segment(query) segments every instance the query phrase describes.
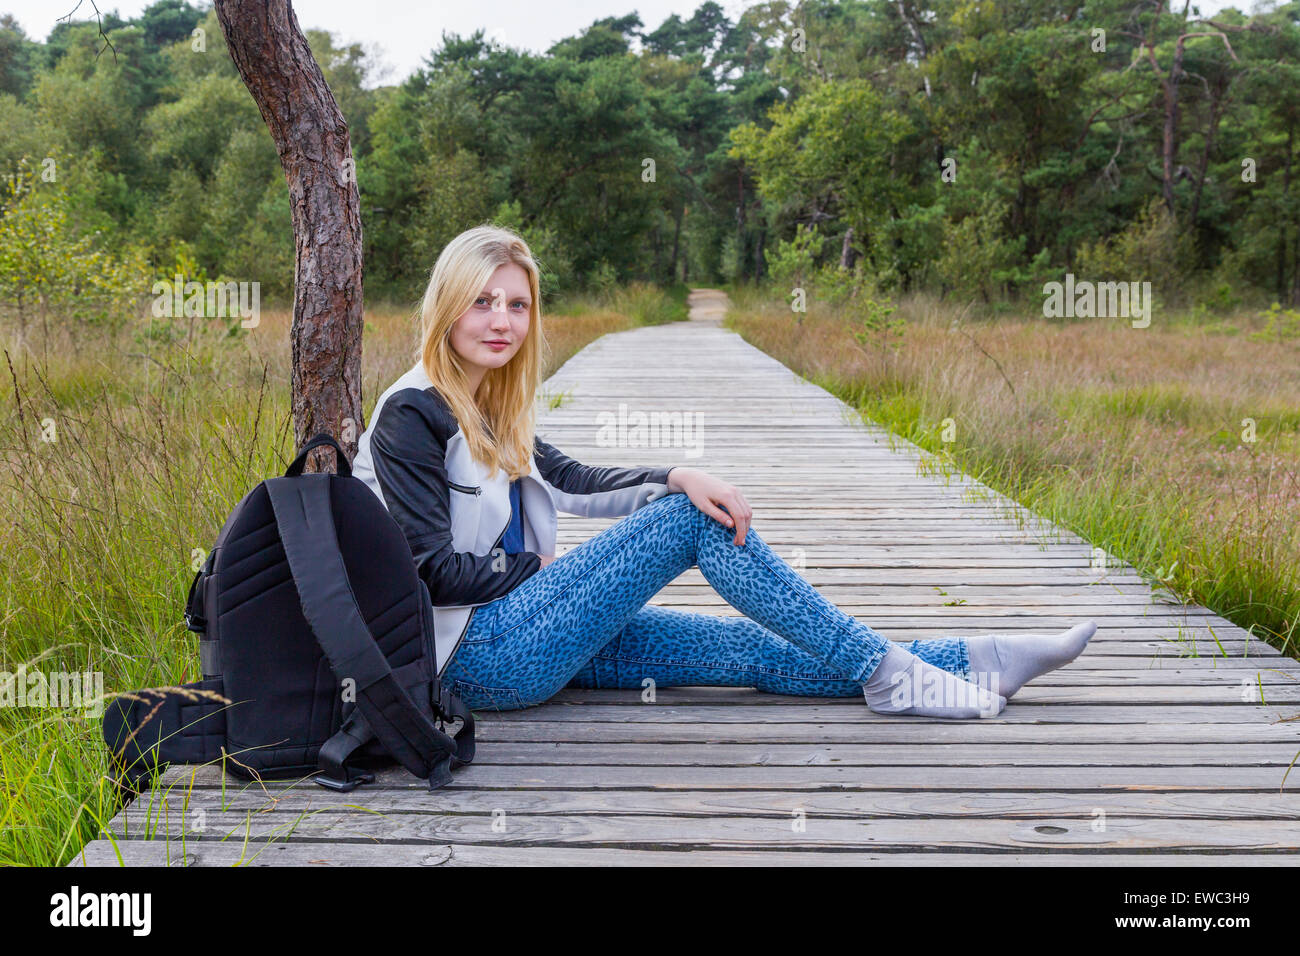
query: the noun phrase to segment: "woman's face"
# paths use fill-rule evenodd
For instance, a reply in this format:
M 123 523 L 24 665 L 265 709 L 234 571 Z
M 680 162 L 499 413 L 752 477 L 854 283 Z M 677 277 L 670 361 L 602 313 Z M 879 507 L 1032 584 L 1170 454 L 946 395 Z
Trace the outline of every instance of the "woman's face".
M 471 387 L 475 393 L 487 370 L 504 366 L 519 351 L 528 332 L 530 321 L 531 295 L 527 272 L 514 262 L 497 267 L 475 301 L 453 326 L 450 337 L 451 346 L 464 363 Z

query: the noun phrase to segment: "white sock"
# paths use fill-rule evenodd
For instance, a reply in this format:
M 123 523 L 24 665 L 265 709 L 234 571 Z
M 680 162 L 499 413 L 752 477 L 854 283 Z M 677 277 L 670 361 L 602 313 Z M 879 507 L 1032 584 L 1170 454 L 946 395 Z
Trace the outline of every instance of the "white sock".
M 1008 698 L 1030 680 L 1074 660 L 1084 649 L 1096 630 L 1096 624 L 1088 620 L 1058 635 L 983 635 L 967 638 L 971 674 L 982 686 L 996 678 L 995 687 Z
M 1006 703 L 1005 698 L 922 660 L 895 643 L 891 643 L 890 648 L 863 686 L 864 697 L 870 710 L 876 713 L 956 718 L 992 717 L 1001 712 Z

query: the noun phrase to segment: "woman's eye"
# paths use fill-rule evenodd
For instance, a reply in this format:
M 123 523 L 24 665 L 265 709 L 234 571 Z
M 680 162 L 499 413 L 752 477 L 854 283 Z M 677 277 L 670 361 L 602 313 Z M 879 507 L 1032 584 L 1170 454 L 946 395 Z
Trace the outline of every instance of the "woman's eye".
M 480 307 L 491 307 L 494 301 L 493 297 L 487 296 L 480 296 L 475 299 L 474 305 Z M 528 306 L 527 300 L 516 300 L 510 303 L 511 307 L 517 310 L 521 309 L 527 312 Z

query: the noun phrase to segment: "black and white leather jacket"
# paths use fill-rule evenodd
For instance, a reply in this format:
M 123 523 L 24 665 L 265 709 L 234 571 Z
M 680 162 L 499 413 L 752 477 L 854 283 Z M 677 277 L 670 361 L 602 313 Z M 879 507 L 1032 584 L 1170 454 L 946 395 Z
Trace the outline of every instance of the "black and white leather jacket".
M 488 468 L 473 459 L 453 413 L 418 363 L 382 393 L 360 442 L 351 470 L 373 490 L 405 533 L 420 576 L 428 588 L 434 607 L 435 641 L 440 675 L 445 670 L 468 627 L 474 609 L 505 595 L 541 568 L 541 554 L 555 555 L 558 511 L 586 517 L 620 517 L 668 494 L 667 478 L 672 466 L 596 467 L 581 464 L 536 437 L 531 472 L 520 481 L 524 551 L 507 555 L 498 547 L 511 518 L 508 477 L 502 469 L 489 480 Z

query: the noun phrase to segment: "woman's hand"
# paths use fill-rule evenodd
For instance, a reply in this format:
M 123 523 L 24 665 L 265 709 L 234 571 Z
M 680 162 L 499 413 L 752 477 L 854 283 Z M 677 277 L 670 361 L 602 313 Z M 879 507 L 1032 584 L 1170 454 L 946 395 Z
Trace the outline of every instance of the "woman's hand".
M 714 518 L 728 527 L 734 527 L 737 532 L 732 542 L 739 546 L 744 544 L 744 540 L 752 515 L 752 510 L 738 488 L 718 478 L 698 469 L 678 466 L 669 471 L 667 485 L 670 493 L 684 492 L 698 509 Z
M 539 555 L 541 562 L 539 569 L 545 568 L 548 564 L 552 563 L 555 559 L 555 555 Z

